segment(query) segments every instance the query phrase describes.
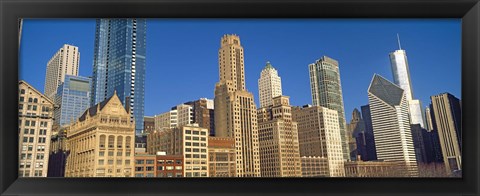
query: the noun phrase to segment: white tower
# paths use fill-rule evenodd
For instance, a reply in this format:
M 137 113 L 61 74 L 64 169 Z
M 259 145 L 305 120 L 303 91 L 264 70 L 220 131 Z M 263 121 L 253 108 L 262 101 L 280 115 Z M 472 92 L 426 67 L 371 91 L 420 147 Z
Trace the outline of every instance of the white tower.
M 260 78 L 258 80 L 259 97 L 260 101 L 260 108 L 267 107 L 273 104 L 272 98 L 275 97 L 282 95 L 282 90 L 281 79 L 278 75 L 278 73 L 276 69 L 269 63 L 271 62 L 267 62 L 265 67 L 264 68 L 261 72 Z

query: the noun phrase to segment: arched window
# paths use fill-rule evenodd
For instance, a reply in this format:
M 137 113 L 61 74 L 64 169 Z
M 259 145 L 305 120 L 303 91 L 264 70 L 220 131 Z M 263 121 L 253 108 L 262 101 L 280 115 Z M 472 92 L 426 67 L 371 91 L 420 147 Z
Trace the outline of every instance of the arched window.
M 100 142 L 99 140 L 100 146 L 99 144 L 100 148 L 104 148 L 105 147 L 106 137 L 105 135 L 101 135 L 100 138 Z
M 34 98 L 33 102 L 36 103 L 38 103 L 38 99 L 36 98 Z
M 29 97 L 28 102 L 32 103 L 30 102 L 33 102 L 33 100 L 34 99 L 30 98 Z
M 21 94 L 25 94 L 25 89 L 21 89 L 20 92 Z
M 118 136 L 117 139 L 117 148 L 122 148 L 123 142 L 123 137 L 122 136 Z
M 125 145 L 127 149 L 130 148 L 131 138 L 132 137 L 128 136 L 126 138 Z
M 111 134 L 108 138 L 108 148 L 114 148 L 115 137 L 112 135 Z

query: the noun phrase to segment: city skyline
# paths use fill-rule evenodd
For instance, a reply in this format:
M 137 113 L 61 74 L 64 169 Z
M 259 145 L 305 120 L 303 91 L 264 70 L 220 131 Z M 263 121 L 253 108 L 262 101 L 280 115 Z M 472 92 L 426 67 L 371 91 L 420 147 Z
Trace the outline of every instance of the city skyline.
M 396 33 L 400 34 L 402 41 L 402 49 L 407 50 L 413 90 L 416 98 L 426 105 L 431 95 L 448 92 L 460 98 L 460 20 L 454 20 L 307 20 L 215 20 L 169 19 L 167 20 L 148 20 L 147 37 L 147 66 L 145 88 L 145 116 L 152 116 L 166 112 L 172 107 L 184 102 L 196 100 L 202 97 L 213 99 L 213 89 L 218 79 L 218 37 L 228 33 L 234 33 L 239 35 L 245 49 L 245 80 L 246 89 L 254 94 L 255 102 L 259 107 L 258 87 L 257 81 L 267 60 L 273 64 L 282 78 L 283 94 L 290 96 L 292 106 L 312 104 L 308 75 L 308 64 L 326 55 L 338 60 L 341 73 L 345 113 L 349 114 L 352 110 L 368 103 L 367 88 L 373 73 L 378 73 L 393 82 L 388 54 L 398 49 Z M 45 66 L 49 58 L 64 44 L 77 45 L 82 56 L 80 60 L 79 76 L 91 76 L 92 72 L 95 20 L 26 20 L 23 27 L 20 63 L 20 79 L 24 79 L 38 89 L 43 89 Z M 313 27 L 321 30 L 318 34 L 304 31 Z M 187 49 L 195 51 L 187 54 L 193 58 L 181 58 Z M 61 32 L 46 31 L 56 25 Z M 194 77 L 200 74 L 213 74 L 212 77 Z M 76 33 L 65 33 L 76 26 Z M 41 49 L 43 41 L 49 43 L 42 46 L 55 50 Z M 43 40 L 33 39 L 38 36 L 46 36 Z M 290 39 L 284 38 L 294 34 L 298 36 Z M 372 29 L 390 28 L 377 32 Z M 439 33 L 434 33 L 439 28 L 445 31 Z M 346 115 L 346 121 L 350 122 L 350 116 Z M 66 34 L 59 37 L 59 33 Z M 373 40 L 377 42 L 367 44 Z M 433 80 L 435 85 L 429 84 Z

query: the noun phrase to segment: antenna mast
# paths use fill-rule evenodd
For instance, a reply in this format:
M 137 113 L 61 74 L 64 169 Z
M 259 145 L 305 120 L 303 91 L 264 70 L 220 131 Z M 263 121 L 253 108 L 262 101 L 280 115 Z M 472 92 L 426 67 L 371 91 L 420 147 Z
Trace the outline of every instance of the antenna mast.
M 397 38 L 399 49 L 402 50 L 400 42 L 399 34 L 397 32 Z

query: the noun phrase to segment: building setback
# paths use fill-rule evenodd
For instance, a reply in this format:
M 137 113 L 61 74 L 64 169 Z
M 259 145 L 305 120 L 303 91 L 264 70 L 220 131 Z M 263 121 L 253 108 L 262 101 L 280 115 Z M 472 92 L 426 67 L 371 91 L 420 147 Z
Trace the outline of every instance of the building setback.
M 310 106 L 308 105 L 301 108 L 297 107 L 292 108 L 292 113 L 293 121 L 297 122 L 300 152 L 300 156 L 304 157 L 320 157 L 320 159 L 311 160 L 306 158 L 304 161 L 313 161 L 319 163 L 323 163 L 320 161 L 327 161 L 319 168 L 326 169 L 320 173 L 328 177 L 342 177 L 345 175 L 344 168 L 344 163 L 342 147 L 342 142 L 339 129 L 340 131 L 338 120 L 338 111 L 319 106 Z
M 89 107 L 90 102 L 91 84 L 91 78 L 84 77 L 80 76 L 66 75 L 64 81 L 58 88 L 56 93 L 54 97 L 54 101 L 56 106 L 54 112 L 55 119 L 54 123 L 62 127 L 74 122 Z
M 208 137 L 208 142 L 209 164 L 209 169 L 210 177 L 235 177 L 236 168 L 235 157 L 235 143 L 234 138 L 228 137 Z
M 56 93 L 57 93 L 57 89 L 65 80 L 65 76 L 68 75 L 78 76 L 79 69 L 80 53 L 78 47 L 68 44 L 64 44 L 53 56 L 47 63 L 46 74 L 44 88 L 44 94 L 53 101 Z
M 281 79 L 278 75 L 278 73 L 276 69 L 269 63 L 271 62 L 267 62 L 265 67 L 262 69 L 258 83 L 259 94 L 260 108 L 268 107 L 269 106 L 273 104 L 272 99 L 273 98 L 282 95 L 282 90 Z
M 260 167 L 257 112 L 253 94 L 245 90 L 244 57 L 244 53 L 243 48 L 240 43 L 240 38 L 236 35 L 225 35 L 221 38 L 219 53 L 219 77 L 220 81 L 216 83 L 215 90 L 214 106 L 215 110 L 215 136 L 222 137 L 235 137 L 236 163 L 236 173 L 237 177 L 260 177 Z
M 115 91 L 124 106 L 130 113 L 131 117 L 131 121 L 135 121 L 136 130 L 136 134 L 141 134 L 143 130 L 144 104 L 144 93 L 146 60 L 146 19 L 139 19 L 132 18 L 128 19 L 97 19 L 96 24 L 95 43 L 94 48 L 91 105 L 92 106 L 107 99 L 113 95 Z
M 48 168 L 49 162 L 50 136 L 52 132 L 53 116 L 54 102 L 24 81 L 22 79 L 19 83 L 19 104 L 18 108 L 19 122 L 19 131 L 18 155 L 19 167 L 18 173 L 19 177 L 47 177 Z
M 134 151 L 135 127 L 134 122 L 130 122 L 130 115 L 115 92 L 113 96 L 87 109 L 77 121 L 66 128 L 67 132 L 67 138 L 70 154 L 67 159 L 65 177 L 133 177 L 134 173 Z
M 408 102 L 405 96 L 403 89 L 380 76 L 375 74 L 368 89 L 368 93 L 371 115 L 377 153 L 377 159 L 385 161 L 403 162 L 405 165 L 405 173 L 411 177 L 417 177 L 418 175 L 417 163 L 410 125 Z
M 310 84 L 311 88 L 312 100 L 312 104 L 315 106 L 320 106 L 332 109 L 338 112 L 340 134 L 342 142 L 342 151 L 344 160 L 346 161 L 350 159 L 350 152 L 348 142 L 349 137 L 346 131 L 346 124 L 343 100 L 342 88 L 341 86 L 339 65 L 338 61 L 326 56 L 321 57 L 323 58 L 318 59 L 315 63 L 309 64 Z
M 292 120 L 292 110 L 290 105 L 288 96 L 278 96 L 271 99 L 273 100 L 272 105 L 264 108 L 260 108 L 257 112 L 258 120 L 259 144 L 261 176 L 264 177 L 301 177 L 302 175 L 298 136 L 297 123 Z
M 461 110 L 460 100 L 454 96 L 448 93 L 442 93 L 442 94 L 431 96 L 432 108 L 434 119 L 435 128 L 437 129 L 446 170 L 447 170 L 447 174 L 451 175 L 454 171 L 462 170 L 462 164 L 461 160 L 462 152 L 462 136 L 461 121 L 462 117 Z

